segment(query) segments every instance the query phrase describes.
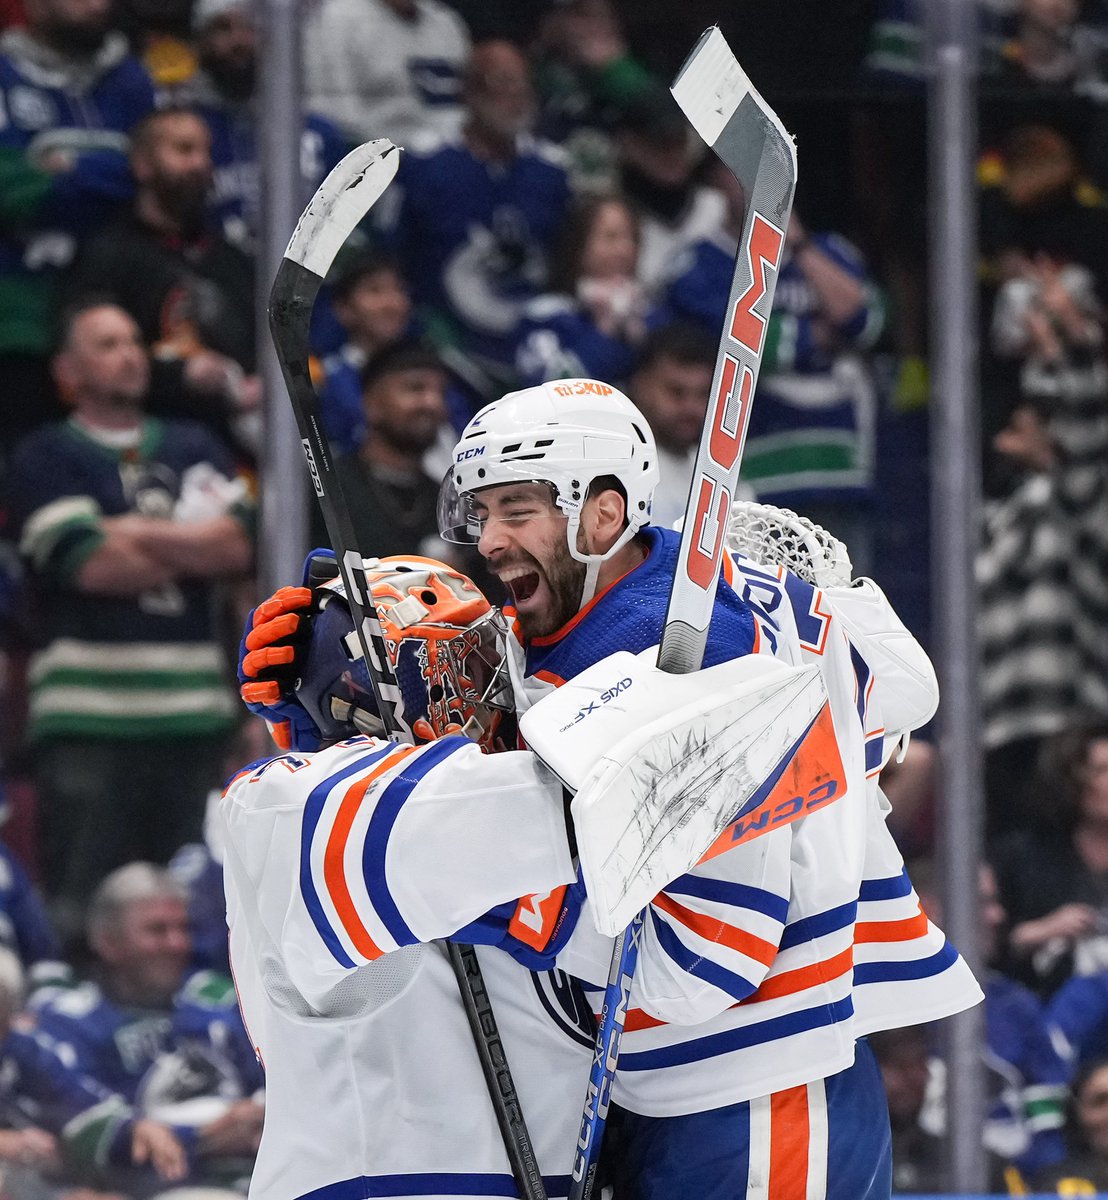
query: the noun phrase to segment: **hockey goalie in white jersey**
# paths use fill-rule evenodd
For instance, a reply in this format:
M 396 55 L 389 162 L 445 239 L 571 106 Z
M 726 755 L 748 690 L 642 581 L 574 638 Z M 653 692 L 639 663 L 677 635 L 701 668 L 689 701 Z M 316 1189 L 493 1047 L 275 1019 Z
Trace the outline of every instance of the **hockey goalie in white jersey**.
M 225 864 L 231 955 L 244 1016 L 267 1073 L 267 1119 L 250 1194 L 270 1200 L 512 1195 L 514 1188 L 450 965 L 436 937 L 481 942 L 480 960 L 549 1197 L 567 1196 L 579 1111 L 591 1057 L 590 1017 L 575 984 L 562 974 L 531 970 L 487 943 L 508 943 L 521 955 L 555 952 L 537 897 L 555 896 L 569 934 L 583 894 L 567 828 L 562 783 L 529 751 L 484 752 L 505 715 L 500 617 L 468 579 L 428 559 L 374 563 L 369 579 L 403 694 L 405 715 L 424 743 L 403 747 L 382 741 L 369 681 L 338 582 L 325 588 L 294 697 L 325 748 L 291 751 L 245 769 L 228 786 L 221 807 L 227 838 Z M 735 752 L 744 722 L 721 728 L 700 704 L 674 705 L 671 695 L 624 696 L 614 733 L 601 747 L 594 739 L 574 742 L 578 778 L 589 776 L 587 756 L 630 763 L 642 785 L 665 805 L 678 787 L 689 738 L 704 744 L 703 769 L 717 776 Z M 766 709 L 758 697 L 767 665 L 735 662 L 711 674 L 712 710 Z M 261 660 L 292 656 L 263 644 L 290 633 L 290 622 L 262 606 Z M 674 752 L 660 733 L 644 751 L 639 732 L 648 718 L 657 733 L 661 709 Z M 668 878 L 685 870 L 667 847 L 653 866 Z M 591 793 L 596 811 L 603 812 L 607 799 L 602 779 Z M 767 769 L 792 759 L 788 748 Z M 610 802 L 627 804 L 626 786 Z

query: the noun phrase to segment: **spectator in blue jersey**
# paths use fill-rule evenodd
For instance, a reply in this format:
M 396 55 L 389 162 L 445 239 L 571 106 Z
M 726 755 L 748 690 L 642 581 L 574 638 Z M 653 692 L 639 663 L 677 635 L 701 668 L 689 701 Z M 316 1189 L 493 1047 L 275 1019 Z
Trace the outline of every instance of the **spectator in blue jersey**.
M 122 1097 L 142 1115 L 171 1125 L 181 1136 L 190 1155 L 190 1182 L 231 1184 L 249 1173 L 262 1125 L 262 1073 L 241 1020 L 230 978 L 209 972 L 188 975 L 190 952 L 185 894 L 164 869 L 136 861 L 110 874 L 96 891 L 88 908 L 87 937 L 94 958 L 91 978 L 72 989 L 39 993 L 32 1006 L 40 1035 L 51 1040 L 67 1060 L 101 1086 Z
M 676 322 L 653 333 L 646 342 L 631 381 L 630 394 L 648 420 L 656 441 L 660 479 L 652 503 L 652 519 L 658 526 L 671 527 L 684 514 L 698 446 L 707 408 L 716 354 L 716 340 L 698 326 L 687 322 Z M 744 489 L 743 498 L 749 498 L 749 491 Z
M 335 318 L 346 336 L 343 345 L 321 360 L 322 379 L 318 387 L 326 431 L 336 453 L 350 453 L 364 441 L 366 434 L 366 416 L 362 398 L 362 374 L 369 360 L 386 347 L 400 340 L 411 329 L 412 307 L 408 287 L 396 263 L 378 251 L 362 250 L 337 266 L 328 282 L 329 297 Z
M 1108 1192 L 1108 1058 L 1099 1058 L 1088 1063 L 1078 1074 L 1074 1081 L 1066 1126 L 1068 1153 L 1064 1161 L 1044 1171 L 1032 1181 L 1035 1192 L 1070 1196 L 1100 1196 Z
M 1066 1150 L 1062 1133 L 1071 1067 L 1040 1000 L 1032 991 L 1000 970 L 1008 917 L 999 895 L 994 869 L 983 862 L 978 871 L 978 919 L 980 955 L 988 970 L 980 980 L 985 992 L 986 1047 L 983 1054 L 988 1106 L 983 1134 L 985 1146 L 995 1158 L 995 1163 L 1028 1178 L 1062 1159 Z M 943 907 L 931 860 L 917 860 L 910 869 L 924 910 L 932 921 L 942 921 Z M 923 1123 L 932 1132 L 942 1134 L 946 1125 L 945 1096 L 942 1085 L 934 1087 Z M 1008 1177 L 992 1179 L 994 1190 L 1007 1191 Z
M 528 133 L 534 114 L 534 98 L 527 60 L 515 46 L 499 40 L 475 46 L 464 80 L 465 121 L 458 139 L 411 147 L 402 160 L 397 179 L 375 211 L 384 246 L 396 255 L 411 286 L 417 310 L 431 339 L 460 349 L 490 397 L 514 377 L 514 352 L 524 305 L 546 288 L 549 260 L 570 201 L 567 177 L 558 152 L 533 138 Z
M 216 616 L 220 580 L 240 576 L 251 566 L 250 501 L 227 448 L 201 425 L 150 419 L 144 410 L 150 367 L 136 324 L 122 309 L 94 298 L 68 312 L 54 370 L 74 406 L 70 420 L 41 428 L 17 447 L 8 479 L 10 516 L 28 568 L 40 649 L 31 664 L 29 735 L 38 790 L 44 883 L 62 939 L 72 935 L 91 891 L 105 874 L 139 854 L 164 863 L 180 845 L 199 837 L 207 793 L 221 778 L 224 742 L 234 723 L 233 694 L 228 690 Z
M 885 303 L 857 248 L 835 233 L 810 233 L 794 211 L 787 232 L 743 462 L 743 479 L 752 486 L 760 501 L 796 509 L 847 542 L 858 573 L 867 575 L 872 561 L 872 528 L 868 510 L 873 491 L 877 397 L 867 355 L 885 328 Z M 722 236 L 695 244 L 686 265 L 667 291 L 664 307 L 667 315 L 697 320 L 717 338 L 722 328 L 745 203 L 740 184 L 718 163 L 710 176 L 727 196 L 729 216 Z
M 0 841 L 0 945 L 16 954 L 31 987 L 63 981 L 69 977 L 70 967 L 63 960 L 61 948 L 41 898 L 23 866 L 7 846 Z
M 6 453 L 20 433 L 62 414 L 48 368 L 59 271 L 71 264 L 78 243 L 114 215 L 132 194 L 126 159 L 128 130 L 154 108 L 154 86 L 140 62 L 129 54 L 125 38 L 110 28 L 110 0 L 91 0 L 79 6 L 60 0 L 30 0 L 25 28 L 8 28 L 0 38 L 0 229 L 0 377 L 5 381 L 0 406 L 0 445 Z
M 227 240 L 251 252 L 256 244 L 260 221 L 259 171 L 257 133 L 260 116 L 254 97 L 257 78 L 258 35 L 254 0 L 201 0 L 193 6 L 192 21 L 200 70 L 181 97 L 196 107 L 207 123 L 212 134 L 211 151 L 213 175 L 210 199 L 218 228 Z M 300 141 L 299 164 L 305 198 L 310 195 L 351 145 L 332 123 L 310 113 L 306 115 Z
M 308 107 L 335 122 L 354 143 L 382 136 L 409 148 L 427 133 L 450 138 L 457 134 L 462 118 L 460 83 L 470 47 L 469 32 L 454 7 L 437 0 L 323 0 L 309 7 L 304 18 L 304 75 Z
M 639 225 L 636 213 L 626 201 L 615 195 L 597 195 L 579 199 L 569 213 L 559 246 L 553 258 L 549 293 L 526 304 L 515 361 L 523 387 L 559 378 L 587 376 L 610 380 L 619 387 L 625 385 L 634 367 L 637 348 L 645 335 L 646 293 L 637 275 Z
M 34 1029 L 33 1021 L 22 1012 L 23 978 L 19 963 L 10 951 L 0 948 L 0 1165 L 6 1197 L 40 1197 L 45 1200 L 96 1200 L 100 1195 L 73 1186 L 127 1182 L 129 1193 L 146 1195 L 186 1176 L 187 1158 L 181 1142 L 166 1124 L 137 1116 L 132 1107 L 67 1061 L 52 1040 Z

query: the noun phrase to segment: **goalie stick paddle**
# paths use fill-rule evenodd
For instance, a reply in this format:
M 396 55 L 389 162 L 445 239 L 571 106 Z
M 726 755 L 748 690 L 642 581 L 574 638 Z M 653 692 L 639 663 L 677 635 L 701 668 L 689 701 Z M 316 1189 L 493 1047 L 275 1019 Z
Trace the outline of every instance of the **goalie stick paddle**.
M 313 307 L 325 277 L 342 245 L 391 183 L 399 164 L 400 149 L 384 138 L 359 145 L 331 170 L 300 217 L 274 280 L 269 299 L 269 319 L 272 338 L 295 415 L 312 484 L 332 542 L 386 735 L 395 742 L 414 742 L 365 573 L 362 556 L 358 553 L 351 515 L 337 477 L 318 398 L 310 374 L 309 328 Z M 546 1200 L 545 1189 L 474 947 L 450 942 L 446 945 L 513 1174 L 522 1200 Z
M 743 187 L 746 204 L 729 299 L 683 525 L 682 538 L 658 657 L 658 668 L 677 674 L 700 669 L 716 593 L 724 544 L 777 275 L 792 206 L 796 176 L 795 145 L 777 117 L 751 84 L 717 26 L 702 35 L 673 82 L 672 94 L 692 125 Z M 569 1200 L 586 1200 L 592 1194 L 626 1014 L 646 916 L 644 910 L 615 941 L 575 1157 Z

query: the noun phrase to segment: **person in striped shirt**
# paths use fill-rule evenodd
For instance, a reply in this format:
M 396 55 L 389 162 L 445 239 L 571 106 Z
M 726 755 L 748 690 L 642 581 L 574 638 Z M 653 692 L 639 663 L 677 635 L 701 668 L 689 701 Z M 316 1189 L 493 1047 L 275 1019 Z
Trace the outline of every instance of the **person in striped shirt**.
M 226 741 L 235 723 L 235 703 L 215 616 L 220 582 L 244 575 L 252 562 L 252 503 L 230 451 L 205 427 L 190 421 L 163 421 L 147 415 L 151 365 L 135 321 L 103 295 L 76 300 L 63 316 L 54 372 L 73 405 L 69 419 L 41 427 L 16 446 L 5 482 L 11 535 L 20 545 L 42 641 L 30 664 L 28 734 L 40 803 L 44 889 L 63 940 L 80 938 L 84 907 L 97 884 L 115 868 L 137 858 L 165 863 L 182 844 L 200 839 L 206 796 L 222 779 Z

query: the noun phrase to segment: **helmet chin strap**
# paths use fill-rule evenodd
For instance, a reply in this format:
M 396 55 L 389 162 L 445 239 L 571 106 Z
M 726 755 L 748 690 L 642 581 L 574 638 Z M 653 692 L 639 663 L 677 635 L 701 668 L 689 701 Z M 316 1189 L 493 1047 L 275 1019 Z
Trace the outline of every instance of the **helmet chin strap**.
M 605 553 L 600 555 L 583 553 L 577 548 L 577 537 L 580 525 L 580 513 L 576 512 L 568 516 L 567 537 L 570 554 L 576 561 L 586 564 L 586 570 L 579 607 L 580 612 L 595 596 L 601 566 L 632 540 L 638 530 L 630 522 L 616 541 Z

